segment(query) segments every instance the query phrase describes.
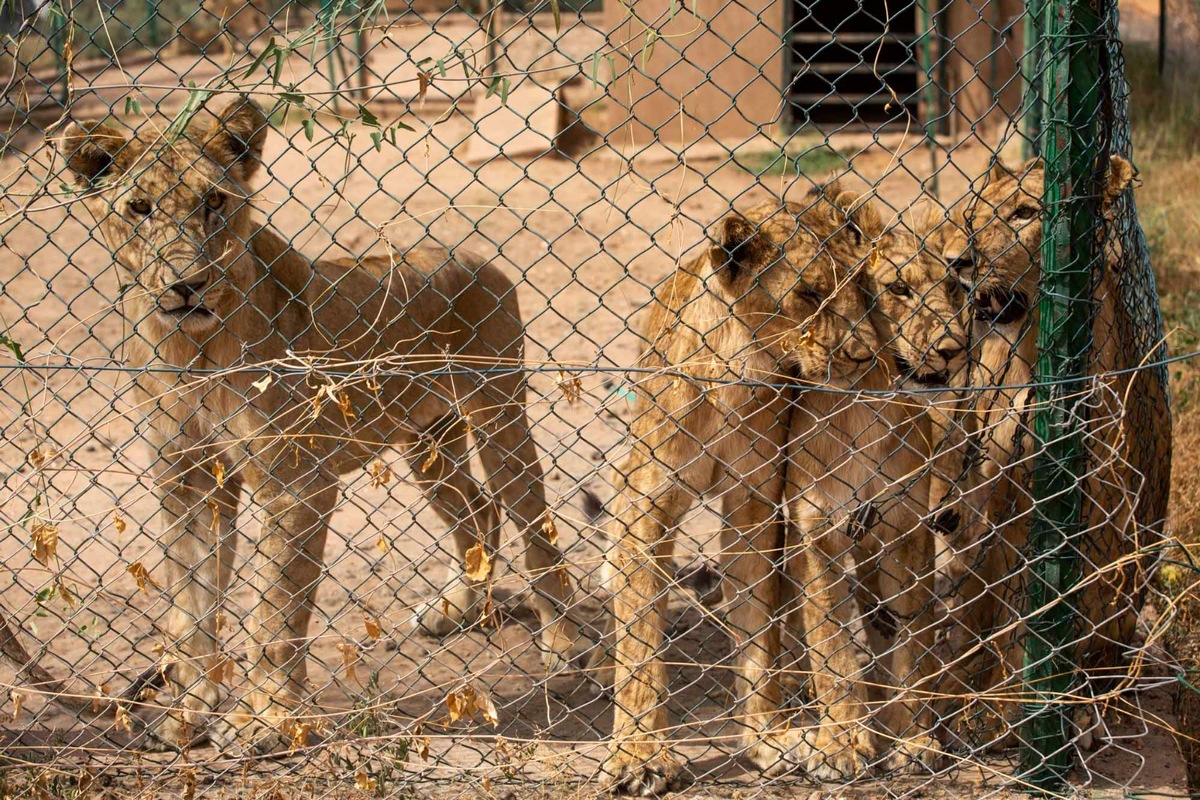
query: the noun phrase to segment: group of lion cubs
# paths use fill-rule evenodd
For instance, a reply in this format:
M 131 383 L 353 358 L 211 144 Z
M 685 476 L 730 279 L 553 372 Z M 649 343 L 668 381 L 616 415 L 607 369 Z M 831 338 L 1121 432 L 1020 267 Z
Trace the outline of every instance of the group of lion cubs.
M 607 568 L 615 628 L 615 721 L 606 777 L 616 789 L 647 796 L 667 790 L 679 771 L 665 744 L 667 673 L 657 655 L 663 640 L 662 604 L 674 529 L 696 497 L 717 492 L 723 504 L 727 621 L 740 656 L 735 681 L 748 759 L 766 771 L 802 768 L 819 777 L 849 776 L 876 763 L 932 765 L 941 754 L 930 697 L 950 685 L 981 690 L 1003 682 L 1001 662 L 971 679 L 965 666 L 990 652 L 975 645 L 997 620 L 1009 557 L 1020 550 L 1029 524 L 1024 471 L 1032 446 L 1028 421 L 1041 231 L 1042 168 L 1035 162 L 1011 171 L 998 164 L 974 199 L 924 225 L 886 224 L 872 201 L 831 184 L 801 203 L 767 203 L 720 220 L 707 253 L 678 269 L 650 313 L 645 351 L 630 453 L 620 466 Z M 396 260 L 311 261 L 256 217 L 247 201 L 269 128 L 261 107 L 240 95 L 220 111 L 202 109 L 181 138 L 127 132 L 99 122 L 72 123 L 56 142 L 121 270 L 132 363 L 151 441 L 172 612 L 167 622 L 173 707 L 154 729 L 158 739 L 177 746 L 206 737 L 222 748 L 285 749 L 307 739 L 305 648 L 329 523 L 343 475 L 364 466 L 384 446 L 399 446 L 465 560 L 468 549 L 497 547 L 501 504 L 521 531 L 549 669 L 565 667 L 586 644 L 569 612 L 573 591 L 561 554 L 548 537 L 541 467 L 524 409 L 523 328 L 512 284 L 493 266 L 467 253 L 415 248 Z M 243 490 L 261 509 L 254 575 L 258 598 L 251 614 L 250 691 L 220 713 L 222 601 L 235 563 L 233 527 Z M 787 725 L 776 678 L 784 571 L 796 589 L 820 716 L 815 729 Z M 955 583 L 964 610 L 939 623 L 968 632 L 956 665 L 933 667 L 935 540 L 961 556 L 979 548 L 987 524 L 1001 525 L 1000 539 Z M 1116 560 L 1127 524 L 1162 512 L 1149 494 L 1127 509 L 1132 473 L 1088 477 L 1084 523 L 1114 527 L 1096 563 Z M 415 616 L 418 626 L 443 634 L 478 615 L 480 587 L 462 572 Z M 870 676 L 853 653 L 850 593 L 862 608 L 886 606 L 895 645 L 876 642 L 881 671 Z M 1096 369 L 1118 367 L 1121 315 L 1107 270 L 1097 287 Z M 1130 621 L 1086 589 L 1082 603 L 1100 636 L 1084 637 L 1079 658 L 1105 658 L 1088 641 L 1122 641 Z M 884 394 L 898 383 L 922 387 L 986 386 L 983 392 Z M 1108 202 L 1129 182 L 1129 163 L 1114 158 Z M 486 490 L 468 469 L 468 433 L 486 471 Z M 1094 446 L 1124 447 L 1118 432 L 1100 431 Z M 309 359 L 312 370 L 279 368 L 288 358 Z M 1153 465 L 1122 458 L 1120 463 L 1153 475 Z M 884 685 L 886 697 L 867 696 L 870 682 Z M 781 498 L 791 524 L 783 535 Z

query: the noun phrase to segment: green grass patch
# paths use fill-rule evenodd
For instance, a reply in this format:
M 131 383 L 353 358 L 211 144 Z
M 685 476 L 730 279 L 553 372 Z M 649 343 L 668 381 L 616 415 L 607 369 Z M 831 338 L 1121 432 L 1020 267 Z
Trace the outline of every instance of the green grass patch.
M 793 154 L 781 149 L 762 151 L 757 151 L 735 154 L 734 161 L 740 168 L 757 177 L 770 176 L 782 176 L 819 175 L 844 168 L 848 163 L 848 159 L 841 153 L 825 145 L 818 145 Z

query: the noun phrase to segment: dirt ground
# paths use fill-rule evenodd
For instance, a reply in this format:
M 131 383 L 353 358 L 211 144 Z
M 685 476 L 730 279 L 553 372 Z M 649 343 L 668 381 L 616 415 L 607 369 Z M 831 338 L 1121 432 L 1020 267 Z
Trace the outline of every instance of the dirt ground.
M 379 251 L 381 236 L 401 248 L 425 242 L 471 249 L 495 259 L 518 285 L 533 366 L 530 406 L 559 530 L 587 614 L 600 614 L 598 532 L 585 504 L 585 490 L 604 500 L 612 494 L 607 468 L 619 457 L 631 410 L 621 369 L 633 363 L 641 343 L 630 325 L 656 285 L 703 240 L 704 230 L 730 208 L 769 198 L 802 196 L 820 176 L 757 179 L 722 156 L 680 159 L 657 147 L 631 161 L 609 147 L 579 158 L 499 159 L 477 167 L 463 163 L 475 128 L 466 103 L 452 110 L 453 90 L 420 108 L 409 94 L 372 99 L 416 129 L 377 150 L 360 125 L 353 140 L 306 139 L 300 125 L 285 120 L 267 144 L 268 175 L 255 204 L 301 251 L 312 256 Z M 596 684 L 579 675 L 546 679 L 530 635 L 518 569 L 495 581 L 501 624 L 437 640 L 411 632 L 411 608 L 438 588 L 450 557 L 439 520 L 404 479 L 376 488 L 363 473 L 349 480 L 333 521 L 309 668 L 318 706 L 335 724 L 360 725 L 369 747 L 346 745 L 343 761 L 295 759 L 245 768 L 204 749 L 191 752 L 190 761 L 146 753 L 136 771 L 112 748 L 123 736 L 96 737 L 109 723 L 85 726 L 27 692 L 3 730 L 21 758 L 48 746 L 71 769 L 126 764 L 115 772 L 121 796 L 166 796 L 195 780 L 205 796 L 368 796 L 393 789 L 421 797 L 570 797 L 594 794 L 590 783 L 610 724 L 611 704 Z M 0 209 L 0 326 L 23 350 L 29 369 L 14 370 L 0 357 L 0 461 L 7 473 L 0 501 L 0 606 L 21 626 L 42 664 L 80 693 L 118 692 L 154 663 L 161 638 L 153 628 L 166 603 L 153 583 L 141 592 L 129 566 L 142 563 L 152 579 L 161 568 L 147 460 L 135 431 L 137 413 L 124 399 L 117 281 L 105 249 L 92 238 L 82 212 L 43 194 L 18 214 L 51 162 L 34 129 L 15 130 L 0 163 L 5 198 Z M 988 757 L 933 780 L 870 782 L 815 791 L 805 783 L 765 782 L 729 758 L 734 733 L 727 721 L 729 648 L 718 627 L 696 613 L 691 597 L 675 595 L 671 612 L 682 619 L 669 653 L 674 683 L 671 704 L 694 785 L 688 797 L 1009 797 L 1007 760 Z M 1113 737 L 1074 777 L 1096 797 L 1179 795 L 1183 776 L 1170 740 L 1167 695 L 1151 675 L 1139 700 L 1144 716 L 1114 721 Z M 846 135 L 831 144 L 849 155 L 852 172 L 894 210 L 911 206 L 933 165 L 920 137 L 910 133 L 872 142 Z M 956 198 L 988 162 L 990 150 L 970 142 L 938 161 L 940 198 Z M 136 80 L 170 112 L 183 98 L 153 88 L 204 79 L 213 69 L 182 60 L 150 63 Z M 492 697 L 499 725 L 445 723 L 443 698 L 466 683 Z M 50 570 L 33 558 L 27 529 L 31 512 L 57 527 L 57 561 Z M 715 551 L 717 519 L 701 507 L 684 524 L 684 551 Z M 120 107 L 118 88 L 80 94 L 80 108 Z M 380 764 L 396 757 L 397 731 L 412 742 L 406 765 L 389 774 Z M 247 608 L 249 569 L 243 564 L 229 606 Z M 391 81 L 413 62 L 397 56 L 391 67 L 384 56 L 374 66 Z M 393 51 L 410 53 L 430 32 L 408 29 Z M 251 551 L 252 513 L 240 523 L 242 556 Z M 235 655 L 247 645 L 246 631 L 233 628 L 226 646 Z M 120 69 L 92 74 L 93 85 L 120 84 Z M 389 699 L 385 716 L 362 715 L 363 705 Z M 364 615 L 382 623 L 381 637 L 368 636 Z M 579 398 L 559 384 L 579 374 Z M 587 33 L 563 49 L 588 52 Z M 408 469 L 399 457 L 390 466 L 403 479 Z M 74 597 L 46 592 L 57 583 Z M 0 684 L 14 679 L 6 664 Z

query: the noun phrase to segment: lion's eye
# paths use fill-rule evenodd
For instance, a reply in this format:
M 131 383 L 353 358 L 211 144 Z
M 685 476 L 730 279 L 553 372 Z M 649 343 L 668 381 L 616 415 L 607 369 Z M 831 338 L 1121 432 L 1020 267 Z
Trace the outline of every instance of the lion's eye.
M 138 198 L 128 202 L 127 207 L 131 215 L 143 217 L 148 216 L 151 212 L 151 206 L 148 200 Z
M 891 294 L 901 297 L 909 297 L 912 293 L 911 289 L 908 284 L 903 281 L 897 281 L 886 286 Z
M 1010 218 L 1014 221 L 1025 221 L 1033 219 L 1038 216 L 1039 210 L 1034 206 L 1027 205 L 1020 207 L 1013 212 Z
M 205 199 L 206 206 L 211 210 L 218 211 L 224 207 L 226 200 L 224 193 L 214 191 L 209 193 Z

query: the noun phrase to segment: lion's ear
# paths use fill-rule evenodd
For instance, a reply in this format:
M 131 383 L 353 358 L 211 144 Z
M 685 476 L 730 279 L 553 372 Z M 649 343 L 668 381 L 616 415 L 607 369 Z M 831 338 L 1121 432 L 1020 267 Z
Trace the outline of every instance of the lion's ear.
M 128 142 L 128 138 L 118 130 L 97 120 L 79 123 L 73 122 L 68 125 L 60 136 L 51 143 L 62 153 L 77 185 L 82 188 L 89 188 L 111 173 L 117 155 Z
M 243 185 L 247 184 L 255 174 L 260 166 L 269 124 L 263 109 L 247 95 L 238 95 L 220 112 L 208 114 L 209 120 L 199 118 L 193 122 L 192 128 L 200 127 L 200 141 L 207 155 L 225 168 L 228 174 Z
M 908 225 L 911 231 L 919 237 L 923 238 L 928 236 L 941 227 L 947 220 L 947 210 L 929 197 L 925 197 L 914 206 L 908 214 L 909 220 Z
M 736 211 L 719 220 L 711 235 L 710 260 L 713 272 L 717 277 L 728 285 L 734 284 L 742 275 L 755 273 L 768 254 L 771 244 L 761 234 L 757 225 Z
M 861 243 L 863 239 L 873 240 L 882 235 L 884 228 L 883 220 L 874 204 L 864 196 L 849 191 L 839 193 L 833 201 L 835 206 L 844 214 L 851 229 L 855 234 L 857 243 Z
M 1019 176 L 1025 176 L 1035 172 L 1045 172 L 1045 162 L 1041 156 L 1035 156 L 1023 163 L 1019 169 Z

